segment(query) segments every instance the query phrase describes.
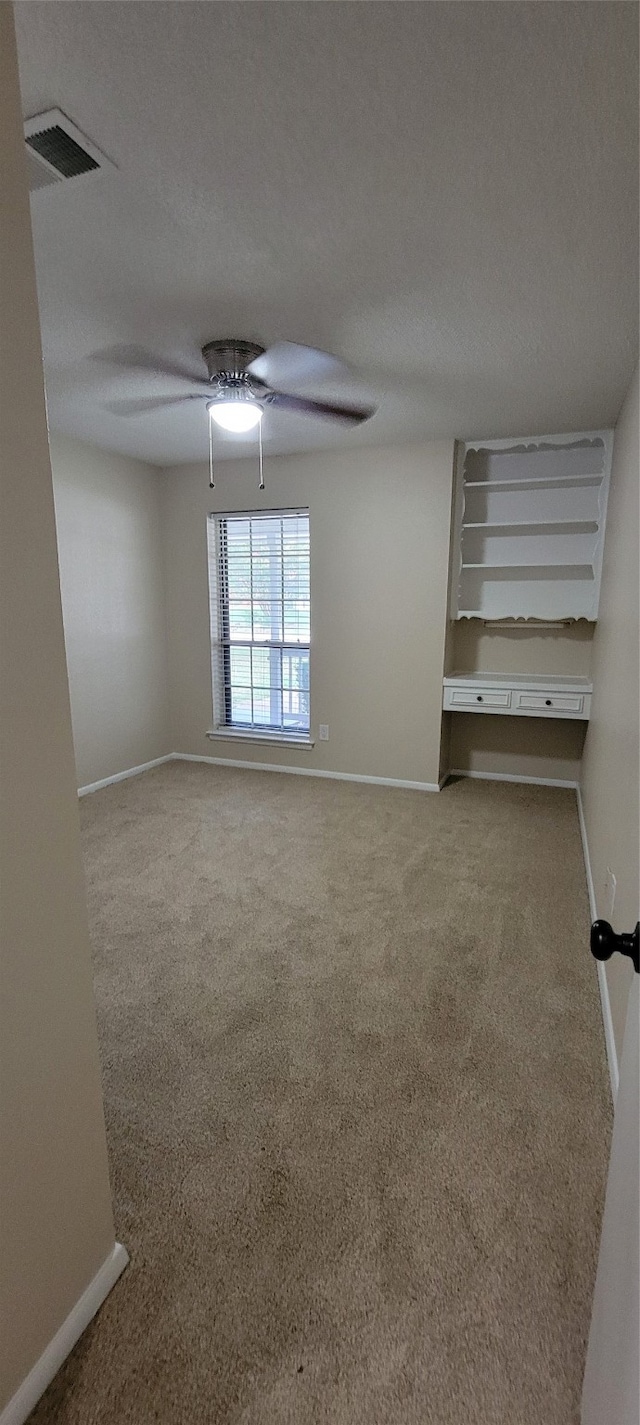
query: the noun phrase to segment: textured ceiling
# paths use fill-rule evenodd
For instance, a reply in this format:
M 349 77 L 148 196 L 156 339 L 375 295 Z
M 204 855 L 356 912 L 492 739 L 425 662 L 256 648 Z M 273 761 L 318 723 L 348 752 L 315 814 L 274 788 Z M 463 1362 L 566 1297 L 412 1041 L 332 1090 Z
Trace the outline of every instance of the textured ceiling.
M 256 3 L 63 3 L 29 0 L 16 6 L 25 117 L 57 105 L 116 163 L 118 172 L 34 194 L 32 204 L 50 420 L 54 428 L 163 465 L 205 455 L 206 417 L 199 404 L 125 420 L 105 409 L 115 399 L 182 393 L 183 383 L 108 366 L 94 355 L 114 346 L 134 345 L 193 366 L 205 341 L 228 334 L 270 343 L 284 338 L 319 346 L 348 359 L 361 373 L 358 387 L 380 401 L 377 415 L 357 432 L 274 412 L 265 417 L 266 449 L 284 451 L 350 443 L 556 432 L 613 422 L 637 357 L 637 5 L 629 3 L 463 3 L 260 0 Z M 224 455 L 245 453 L 246 443 L 228 438 Z

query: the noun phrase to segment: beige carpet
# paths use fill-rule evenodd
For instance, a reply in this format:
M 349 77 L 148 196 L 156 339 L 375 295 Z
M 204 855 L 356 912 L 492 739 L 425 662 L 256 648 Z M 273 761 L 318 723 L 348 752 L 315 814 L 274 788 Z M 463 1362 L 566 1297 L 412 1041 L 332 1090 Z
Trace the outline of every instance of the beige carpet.
M 130 1250 L 132 1263 L 32 1417 L 33 1425 L 148 1425 L 577 1425 L 611 1119 L 595 968 L 588 949 L 589 912 L 573 792 L 459 780 L 439 795 L 190 764 L 170 764 L 86 798 L 81 803 L 117 1233 Z

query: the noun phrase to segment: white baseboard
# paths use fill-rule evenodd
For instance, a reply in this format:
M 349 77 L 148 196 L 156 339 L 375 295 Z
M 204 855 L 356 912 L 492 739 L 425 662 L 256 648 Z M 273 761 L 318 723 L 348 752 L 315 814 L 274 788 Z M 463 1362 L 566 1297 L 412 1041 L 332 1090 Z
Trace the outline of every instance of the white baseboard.
M 591 920 L 598 918 L 595 890 L 591 867 L 583 805 L 580 785 L 577 789 L 577 805 L 586 876 L 589 899 Z
M 129 1261 L 126 1249 L 119 1243 L 115 1243 L 113 1249 L 23 1382 L 0 1414 L 0 1425 L 23 1425 L 61 1366 L 102 1304 Z
M 174 760 L 182 760 L 249 770 L 269 771 L 393 787 L 398 788 L 434 792 L 441 791 L 448 779 L 453 776 L 476 779 L 566 788 L 578 790 L 578 783 L 572 780 L 551 779 L 515 774 L 452 769 L 442 776 L 437 783 L 383 777 L 252 761 L 247 759 L 236 759 L 174 752 L 77 789 L 79 797 L 110 785 L 138 775 L 164 763 Z
M 615 1106 L 619 1083 L 619 1068 L 613 1026 L 605 964 L 597 960 L 597 968 L 603 1021 L 607 1056 L 610 1077 L 612 1097 Z M 580 786 L 577 786 L 577 805 L 591 916 L 592 921 L 598 918 L 597 904 L 589 851 L 585 818 Z
M 609 1070 L 612 1097 L 614 1108 L 617 1098 L 619 1083 L 619 1070 L 617 1053 L 614 1034 L 605 964 L 597 960 L 597 969 L 606 1047 L 607 1058 Z
M 578 783 L 574 780 L 570 780 L 493 772 L 475 771 L 460 769 L 451 769 L 448 775 L 483 780 L 499 781 L 527 785 L 537 785 L 578 790 Z
M 138 775 L 173 759 L 174 754 L 168 754 L 134 767 L 112 775 L 88 785 L 78 788 L 78 796 L 80 797 L 96 791 L 110 785 Z
M 269 763 L 192 754 L 173 753 L 173 759 L 258 771 L 265 771 L 339 780 L 431 792 L 439 792 L 441 784 L 348 773 Z

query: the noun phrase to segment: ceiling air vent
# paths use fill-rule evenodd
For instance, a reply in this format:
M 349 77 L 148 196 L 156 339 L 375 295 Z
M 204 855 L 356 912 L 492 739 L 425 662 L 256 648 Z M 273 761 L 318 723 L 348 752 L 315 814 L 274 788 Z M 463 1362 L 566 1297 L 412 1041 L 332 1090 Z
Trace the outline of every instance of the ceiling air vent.
M 26 120 L 24 126 L 30 192 L 65 181 L 84 179 L 115 166 L 76 127 L 59 109 L 53 109 Z

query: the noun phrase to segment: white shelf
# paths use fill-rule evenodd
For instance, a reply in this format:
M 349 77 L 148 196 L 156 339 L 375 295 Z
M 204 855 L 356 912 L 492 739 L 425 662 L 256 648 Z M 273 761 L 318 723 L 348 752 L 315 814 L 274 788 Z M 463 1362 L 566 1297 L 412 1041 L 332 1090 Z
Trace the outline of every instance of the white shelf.
M 471 529 L 484 530 L 488 532 L 498 531 L 537 532 L 555 533 L 590 532 L 597 533 L 598 529 L 597 520 L 583 520 L 531 521 L 477 522 L 462 522 L 462 530 Z
M 529 489 L 537 487 L 544 488 L 559 488 L 565 486 L 596 486 L 602 483 L 603 475 L 529 477 L 509 479 L 474 481 L 464 480 L 465 489 L 479 488 L 492 489 Z
M 584 434 L 465 444 L 458 447 L 451 608 L 452 616 L 494 620 L 508 618 L 561 620 L 582 618 L 595 620 L 597 614 L 612 441 L 612 432 L 597 431 Z
M 455 670 L 452 674 L 443 677 L 443 686 L 456 686 L 461 683 L 470 684 L 480 683 L 498 687 L 502 686 L 517 687 L 528 690 L 536 690 L 542 688 L 551 688 L 558 692 L 573 691 L 578 690 L 590 694 L 593 690 L 593 681 L 583 675 L 548 675 L 504 673 L 488 671 L 473 671 Z
M 519 575 L 523 579 L 530 577 L 541 577 L 558 578 L 557 570 L 581 570 L 580 574 L 569 574 L 568 577 L 579 577 L 591 580 L 594 576 L 593 566 L 589 565 L 563 561 L 556 563 L 551 562 L 545 563 L 514 564 L 510 563 L 466 563 L 461 565 L 461 570 L 486 570 L 493 574 L 498 570 L 502 571 L 511 577 Z M 531 573 L 535 570 L 536 574 Z

